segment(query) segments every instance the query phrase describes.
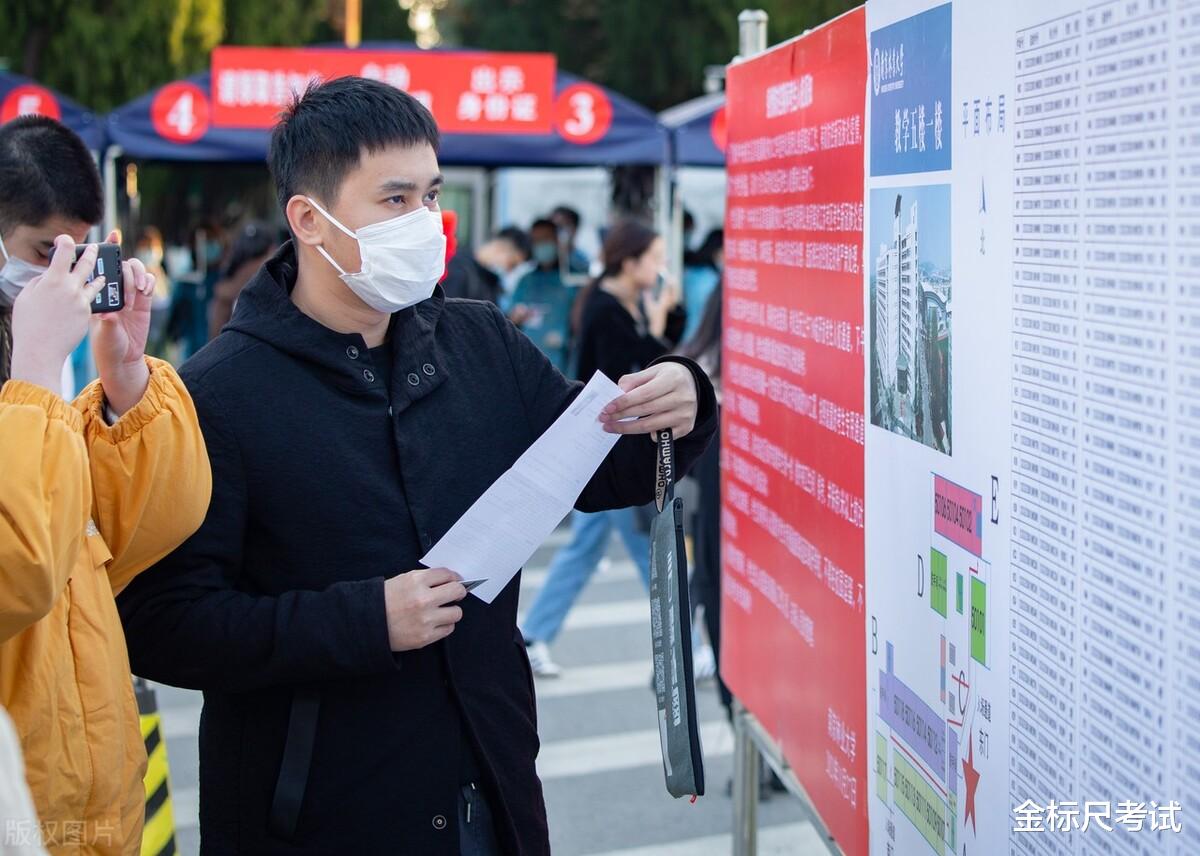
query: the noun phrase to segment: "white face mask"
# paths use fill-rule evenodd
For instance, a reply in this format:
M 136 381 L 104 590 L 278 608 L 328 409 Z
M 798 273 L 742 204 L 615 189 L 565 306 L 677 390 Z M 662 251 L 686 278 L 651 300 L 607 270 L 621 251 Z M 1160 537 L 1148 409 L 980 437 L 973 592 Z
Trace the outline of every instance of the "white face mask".
M 345 227 L 309 197 L 309 202 L 335 226 L 358 242 L 362 268 L 358 273 L 346 273 L 322 246 L 316 249 L 338 272 L 342 280 L 365 303 L 378 311 L 390 314 L 412 306 L 431 297 L 445 270 L 446 240 L 439 215 L 423 207 L 407 214 L 362 227 L 355 232 Z
M 5 261 L 0 270 L 0 306 L 11 306 L 24 288 L 35 278 L 45 273 L 47 268 L 32 264 L 22 259 L 10 257 L 0 235 L 0 253 L 3 253 Z

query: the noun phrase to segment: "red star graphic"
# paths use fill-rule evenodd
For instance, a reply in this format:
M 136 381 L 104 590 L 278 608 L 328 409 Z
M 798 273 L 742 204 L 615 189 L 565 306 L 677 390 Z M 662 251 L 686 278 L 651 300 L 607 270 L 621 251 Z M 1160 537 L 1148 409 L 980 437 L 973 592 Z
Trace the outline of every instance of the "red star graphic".
M 962 762 L 963 772 L 966 789 L 966 797 L 964 823 L 969 819 L 972 824 L 972 829 L 976 833 L 975 806 L 975 800 L 976 792 L 981 775 L 973 765 L 973 733 L 971 731 L 967 757 Z

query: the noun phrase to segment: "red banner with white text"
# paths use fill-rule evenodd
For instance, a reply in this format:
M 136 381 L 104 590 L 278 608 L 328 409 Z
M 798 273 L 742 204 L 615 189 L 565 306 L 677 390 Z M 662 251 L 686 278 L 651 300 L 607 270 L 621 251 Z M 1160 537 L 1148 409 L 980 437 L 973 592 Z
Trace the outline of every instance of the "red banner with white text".
M 860 8 L 806 35 L 729 68 L 726 117 L 728 188 L 725 241 L 722 465 L 723 469 L 722 550 L 723 628 L 722 672 L 736 695 L 777 740 L 835 839 L 849 856 L 868 853 L 867 763 L 864 583 L 864 307 L 862 283 L 865 105 L 867 70 L 864 9 Z
M 355 75 L 380 80 L 412 94 L 432 112 L 441 130 L 446 133 L 489 133 L 544 134 L 552 131 L 555 114 L 554 87 L 557 63 L 553 54 L 527 53 L 443 52 L 240 47 L 223 45 L 212 52 L 212 123 L 219 127 L 270 128 L 296 92 L 302 92 L 310 81 Z

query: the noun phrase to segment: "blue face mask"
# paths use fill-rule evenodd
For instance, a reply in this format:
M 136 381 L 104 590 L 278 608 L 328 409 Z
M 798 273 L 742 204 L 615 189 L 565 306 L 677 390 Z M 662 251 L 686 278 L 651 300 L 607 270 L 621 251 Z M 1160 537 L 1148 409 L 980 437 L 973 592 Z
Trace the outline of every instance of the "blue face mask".
M 556 244 L 552 242 L 538 242 L 533 244 L 532 249 L 532 259 L 543 267 L 558 263 L 558 248 Z

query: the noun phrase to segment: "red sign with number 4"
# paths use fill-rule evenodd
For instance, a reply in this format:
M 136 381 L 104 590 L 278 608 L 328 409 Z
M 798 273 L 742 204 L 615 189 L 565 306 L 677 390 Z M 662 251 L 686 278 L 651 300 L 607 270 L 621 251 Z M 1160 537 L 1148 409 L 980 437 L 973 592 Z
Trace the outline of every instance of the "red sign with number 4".
M 154 98 L 151 108 L 151 119 L 156 132 L 166 139 L 180 143 L 191 143 L 202 137 L 209 127 L 210 113 L 208 97 L 200 87 L 188 82 L 175 82 L 162 87 Z

